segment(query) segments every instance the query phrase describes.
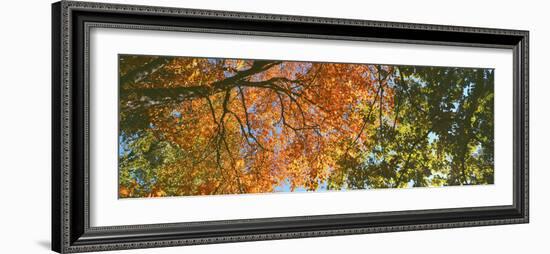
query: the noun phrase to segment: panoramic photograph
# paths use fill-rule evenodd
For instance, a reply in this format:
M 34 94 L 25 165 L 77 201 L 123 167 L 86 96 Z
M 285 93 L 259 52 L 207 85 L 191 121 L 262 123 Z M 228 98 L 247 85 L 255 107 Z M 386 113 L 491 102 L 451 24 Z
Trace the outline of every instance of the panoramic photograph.
M 356 63 L 311 62 L 305 61 L 138 55 L 119 54 L 118 59 L 118 127 L 118 198 L 144 198 L 178 196 L 341 191 L 394 188 L 437 187 L 494 184 L 494 68 L 475 68 Z

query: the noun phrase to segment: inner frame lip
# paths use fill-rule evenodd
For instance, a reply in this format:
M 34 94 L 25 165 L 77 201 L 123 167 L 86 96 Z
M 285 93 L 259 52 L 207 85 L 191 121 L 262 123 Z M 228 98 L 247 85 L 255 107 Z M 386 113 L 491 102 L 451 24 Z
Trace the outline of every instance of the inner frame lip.
M 161 224 L 163 229 L 164 234 L 172 235 L 177 238 L 175 235 L 187 235 L 191 227 L 198 229 L 194 232 L 210 232 L 213 228 L 201 228 L 206 225 L 216 227 L 222 230 L 227 224 L 238 225 L 242 225 L 248 228 L 256 223 L 255 220 L 259 223 L 273 221 L 278 221 L 272 225 L 274 229 L 279 228 L 289 229 L 292 228 L 288 226 L 280 227 L 281 220 L 287 219 L 295 225 L 301 220 L 305 219 L 312 223 L 320 223 L 324 225 L 329 225 L 338 218 L 345 217 L 348 219 L 355 219 L 355 221 L 347 223 L 339 221 L 337 225 L 348 225 L 358 227 L 357 219 L 364 219 L 370 221 L 362 227 L 372 227 L 376 225 L 379 218 L 385 214 L 390 214 L 390 217 L 384 217 L 385 221 L 395 219 L 401 221 L 400 216 L 410 216 L 416 213 L 432 215 L 461 212 L 471 212 L 479 210 L 484 213 L 490 209 L 483 209 L 488 208 L 499 210 L 500 213 L 506 210 L 515 209 L 515 198 L 513 205 L 458 208 L 426 209 L 422 210 L 377 212 L 321 215 L 314 215 L 283 217 L 220 220 L 173 223 L 168 223 L 133 225 L 107 226 L 89 227 L 87 231 L 94 232 L 81 240 L 89 241 L 96 240 L 102 237 L 100 232 L 105 230 L 121 228 L 128 229 L 132 228 L 136 229 L 157 229 Z M 157 26 L 147 26 L 141 29 L 131 24 L 116 24 L 97 22 L 85 22 L 87 41 L 86 48 L 89 49 L 89 38 L 90 29 L 99 28 L 143 30 L 166 31 Z M 169 30 L 172 31 L 193 32 L 206 33 L 213 33 L 209 29 L 204 31 L 199 28 L 182 28 L 177 27 Z M 153 56 L 186 57 L 182 56 L 148 54 L 137 54 L 121 53 L 118 55 L 136 55 Z M 255 34 L 247 33 L 242 33 L 224 30 L 226 34 L 245 35 L 256 36 Z M 309 62 L 314 62 L 325 63 L 322 61 L 280 59 L 286 61 Z M 483 67 L 465 67 L 440 65 L 436 67 L 445 67 L 468 68 L 474 69 Z M 338 62 L 336 63 L 364 64 L 374 64 L 372 63 Z M 135 236 L 140 235 L 149 235 L 149 233 L 141 232 L 138 230 Z M 260 34 L 259 36 L 273 36 L 278 37 L 278 34 Z M 409 66 L 402 64 L 387 64 L 383 63 L 383 65 Z M 255 58 L 252 60 L 275 60 L 273 59 Z M 178 227 L 187 227 L 186 231 L 180 231 Z M 251 58 L 237 58 L 231 57 L 231 59 L 243 59 L 248 60 Z M 327 39 L 339 40 L 341 37 L 335 38 L 331 37 Z M 404 43 L 400 41 L 392 41 L 389 43 Z M 289 36 L 292 38 L 305 38 L 298 36 Z M 325 37 L 313 38 L 308 39 L 326 39 Z M 453 45 L 448 46 L 466 46 L 462 44 Z M 229 59 L 229 57 L 211 57 L 214 58 L 225 58 Z M 89 55 L 85 64 L 89 64 Z M 191 56 L 198 58 L 211 58 L 209 57 L 203 57 Z M 413 65 L 416 66 L 432 66 L 430 65 Z M 507 47 L 495 47 L 498 48 L 509 48 Z M 364 41 L 360 38 L 356 40 Z M 260 227 L 265 228 L 265 224 Z M 126 233 L 120 233 L 125 236 Z M 89 50 L 85 51 L 89 54 Z M 85 81 L 89 84 L 89 80 Z

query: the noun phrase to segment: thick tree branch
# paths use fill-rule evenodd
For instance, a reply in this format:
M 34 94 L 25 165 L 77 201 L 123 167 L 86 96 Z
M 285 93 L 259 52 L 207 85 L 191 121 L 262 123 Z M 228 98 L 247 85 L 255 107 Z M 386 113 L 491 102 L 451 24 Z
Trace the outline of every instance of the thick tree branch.
M 241 71 L 230 77 L 214 82 L 209 85 L 187 86 L 183 86 L 152 88 L 141 88 L 121 89 L 121 97 L 126 97 L 133 94 L 146 106 L 169 102 L 178 102 L 191 100 L 212 95 L 230 90 L 238 85 L 243 81 L 280 63 L 276 61 L 255 61 L 251 68 Z M 267 81 L 261 81 L 259 82 L 252 82 L 251 86 L 263 87 Z
M 132 70 L 125 74 L 124 76 L 120 77 L 119 84 L 122 89 L 130 89 L 132 85 L 140 82 L 144 80 L 145 78 L 159 70 L 173 59 L 169 57 L 158 57 L 158 58 L 142 66 Z

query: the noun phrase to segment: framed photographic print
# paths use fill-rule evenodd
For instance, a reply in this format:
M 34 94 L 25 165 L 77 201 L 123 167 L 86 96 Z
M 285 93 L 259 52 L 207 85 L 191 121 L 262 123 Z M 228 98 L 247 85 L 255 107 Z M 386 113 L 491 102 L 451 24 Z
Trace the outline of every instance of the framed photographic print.
M 52 67 L 52 249 L 62 253 L 308 237 L 522 223 L 528 223 L 528 31 L 293 16 L 64 1 L 52 4 Z

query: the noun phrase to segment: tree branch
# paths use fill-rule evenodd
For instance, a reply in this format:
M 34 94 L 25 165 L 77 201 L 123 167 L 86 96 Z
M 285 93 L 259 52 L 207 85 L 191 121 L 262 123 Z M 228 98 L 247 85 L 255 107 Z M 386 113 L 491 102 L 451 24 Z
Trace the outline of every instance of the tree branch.
M 167 64 L 173 59 L 169 57 L 158 57 L 158 58 L 142 66 L 132 70 L 127 73 L 119 79 L 119 84 L 122 89 L 130 89 L 132 85 L 138 83 L 142 81 L 150 75 L 154 73 L 159 70 Z

